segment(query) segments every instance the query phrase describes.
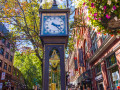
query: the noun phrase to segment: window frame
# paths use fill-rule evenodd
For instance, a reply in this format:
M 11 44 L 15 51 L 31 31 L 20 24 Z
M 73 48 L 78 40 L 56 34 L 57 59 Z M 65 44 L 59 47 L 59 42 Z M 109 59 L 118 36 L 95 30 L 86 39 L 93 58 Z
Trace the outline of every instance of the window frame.
M 10 56 L 10 60 L 12 63 L 13 60 L 13 56 L 11 54 Z M 12 56 L 12 60 L 11 58 Z
M 8 48 L 10 48 L 10 43 L 8 42 L 6 46 Z
M 0 66 L 1 68 L 2 66 L 2 60 L 0 58 L 0 63 L 1 61 Z
M 96 65 L 95 70 L 96 75 L 97 74 L 101 72 L 101 63 L 97 64 L 99 65 Z M 99 68 L 99 66 L 100 66 L 100 67 Z M 100 70 L 99 71 L 99 69 L 100 69 Z
M 6 52 L 5 57 L 7 59 L 9 59 L 9 54 L 10 53 Z
M 92 47 L 93 55 L 95 53 L 98 48 L 97 41 L 97 36 L 95 32 L 92 38 Z
M 106 57 L 107 67 L 108 68 L 112 66 L 117 63 L 116 57 L 114 52 L 113 54 L 111 54 L 107 59 Z M 111 57 L 114 56 L 115 63 L 111 63 Z
M 1 40 L 4 45 L 6 41 L 6 40 L 7 39 L 2 38 L 4 39 Z M 3 40 L 4 40 L 4 41 L 3 42 Z
M 11 66 L 9 64 L 8 71 L 11 72 Z
M 4 63 L 4 69 L 7 70 L 7 63 Z M 6 65 L 5 64 L 6 64 Z M 6 67 L 5 67 L 6 66 Z
M 87 53 L 88 49 L 88 44 L 86 40 L 85 41 L 85 55 Z
M 0 49 L 0 54 L 3 55 L 4 55 L 4 49 L 5 48 L 2 48 Z M 1 49 L 3 49 L 3 51 L 1 51 Z

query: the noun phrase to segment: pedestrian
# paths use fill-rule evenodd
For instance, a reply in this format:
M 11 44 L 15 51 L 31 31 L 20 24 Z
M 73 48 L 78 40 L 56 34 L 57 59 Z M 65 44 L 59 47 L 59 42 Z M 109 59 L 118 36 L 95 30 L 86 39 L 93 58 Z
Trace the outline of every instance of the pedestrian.
M 107 90 L 110 90 L 110 87 L 108 85 Z

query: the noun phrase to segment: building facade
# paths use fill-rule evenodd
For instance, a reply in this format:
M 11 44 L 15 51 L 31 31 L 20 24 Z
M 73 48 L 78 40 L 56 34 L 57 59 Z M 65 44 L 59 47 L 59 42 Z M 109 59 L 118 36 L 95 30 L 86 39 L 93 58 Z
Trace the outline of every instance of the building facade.
M 111 90 L 119 88 L 120 84 L 120 37 L 118 36 L 112 36 L 107 34 L 103 34 L 97 33 L 95 31 L 96 28 L 87 26 L 87 10 L 84 10 L 84 6 L 83 8 L 77 8 L 75 11 L 75 17 L 76 17 L 80 16 L 79 19 L 81 19 L 81 20 L 83 24 L 81 27 L 81 25 L 77 25 L 75 28 L 76 35 L 75 33 L 74 35 L 75 43 L 74 47 L 74 51 L 71 52 L 68 58 L 67 63 L 67 70 L 69 73 L 69 83 L 73 83 L 72 84 L 69 89 L 73 89 L 74 88 L 82 90 L 108 90 L 109 87 Z M 75 58 L 77 58 L 77 63 L 76 65 Z M 82 17 L 80 15 L 83 14 Z
M 6 28 L 1 22 L 0 25 L 0 90 L 2 88 L 4 90 L 8 89 L 10 86 L 12 90 L 14 90 L 13 87 L 12 83 L 13 75 L 13 69 L 14 71 L 13 65 L 14 51 L 14 45 L 8 38 L 8 34 L 9 32 Z

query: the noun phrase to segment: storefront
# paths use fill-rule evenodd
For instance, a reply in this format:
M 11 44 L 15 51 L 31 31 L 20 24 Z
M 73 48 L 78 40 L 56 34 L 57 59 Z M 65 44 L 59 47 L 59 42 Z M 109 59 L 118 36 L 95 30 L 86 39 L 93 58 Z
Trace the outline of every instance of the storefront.
M 91 72 L 92 71 L 88 70 L 87 71 L 80 75 L 78 78 L 79 89 L 82 90 L 88 89 L 91 90 L 92 89 L 91 80 Z
M 104 90 L 103 78 L 101 70 L 101 63 L 100 63 L 96 65 L 95 68 L 96 77 L 95 78 L 97 85 L 97 90 Z
M 104 85 L 103 82 L 103 77 L 101 73 L 100 75 L 96 76 L 95 79 L 97 83 L 97 86 L 98 90 L 104 90 L 103 85 Z
M 108 81 L 109 79 L 109 87 L 112 89 L 117 89 L 118 86 L 120 86 L 120 78 L 119 71 L 116 58 L 115 53 L 114 53 L 106 59 L 107 67 L 108 79 L 109 77 Z

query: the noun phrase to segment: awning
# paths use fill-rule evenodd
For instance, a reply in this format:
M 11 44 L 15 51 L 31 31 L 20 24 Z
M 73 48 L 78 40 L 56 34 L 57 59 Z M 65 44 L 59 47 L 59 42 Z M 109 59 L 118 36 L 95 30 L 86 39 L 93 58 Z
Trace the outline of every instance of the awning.
M 78 83 L 85 82 L 90 82 L 91 78 L 91 72 L 92 71 L 88 70 L 87 71 L 81 74 L 78 78 Z

